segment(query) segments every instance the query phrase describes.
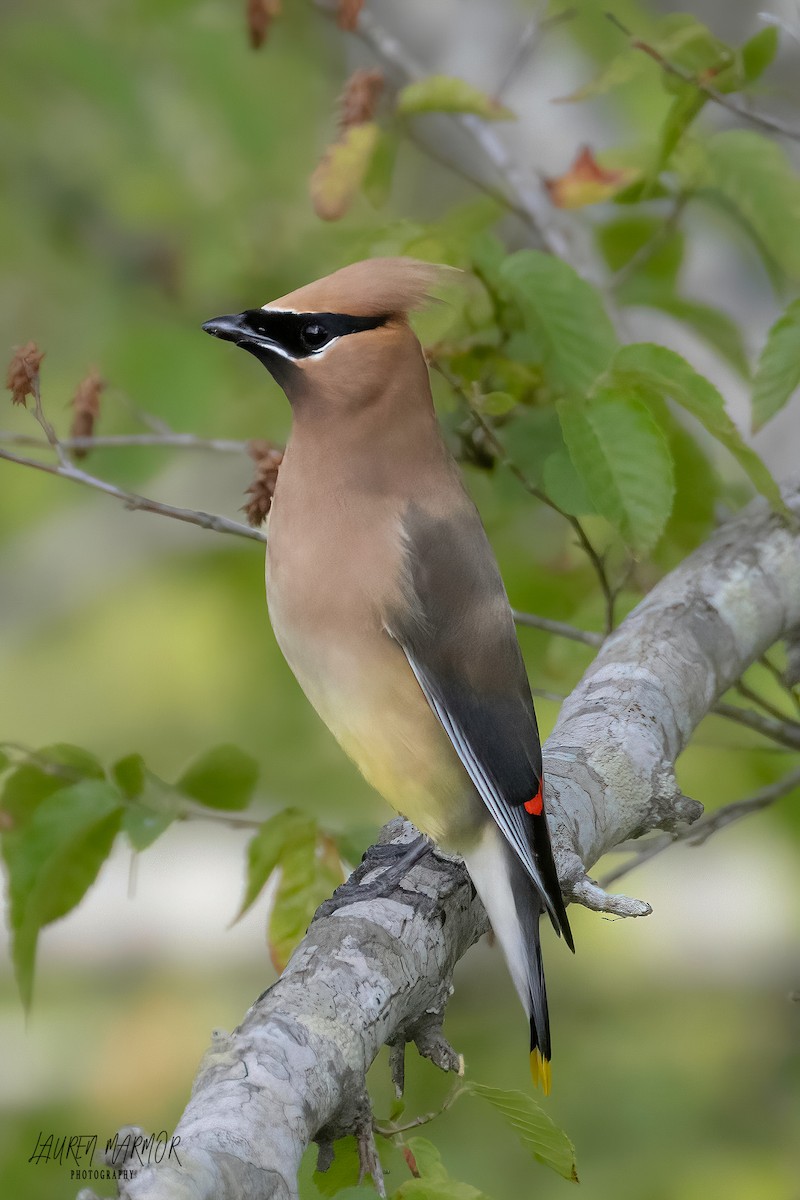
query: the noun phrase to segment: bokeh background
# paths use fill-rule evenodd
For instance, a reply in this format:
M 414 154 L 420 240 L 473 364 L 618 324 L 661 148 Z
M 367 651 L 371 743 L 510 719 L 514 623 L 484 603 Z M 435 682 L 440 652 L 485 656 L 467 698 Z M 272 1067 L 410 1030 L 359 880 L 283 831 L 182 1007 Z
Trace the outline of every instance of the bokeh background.
M 100 432 L 138 430 L 136 409 L 203 436 L 285 438 L 289 415 L 282 396 L 255 361 L 201 335 L 199 323 L 215 314 L 255 305 L 441 219 L 470 189 L 412 145 L 403 145 L 389 206 L 377 211 L 362 200 L 340 224 L 322 224 L 311 211 L 307 179 L 335 127 L 335 98 L 349 69 L 370 57 L 303 0 L 289 0 L 263 51 L 248 48 L 242 5 L 213 0 L 4 1 L 0 6 L 1 340 L 6 350 L 33 337 L 46 351 L 43 400 L 59 428 L 78 380 L 95 364 L 108 382 Z M 575 912 L 576 958 L 548 939 L 546 950 L 556 1055 L 551 1113 L 575 1141 L 586 1200 L 796 1200 L 800 1196 L 799 1007 L 788 998 L 800 985 L 800 825 L 789 798 L 767 814 L 720 834 L 702 849 L 673 849 L 624 882 L 653 903 L 654 916 L 634 924 Z M 261 763 L 260 811 L 297 804 L 364 846 L 387 814 L 308 708 L 277 649 L 264 611 L 262 547 L 142 514 L 58 480 L 0 463 L 0 739 L 32 746 L 75 741 L 109 761 L 135 749 L 168 780 L 212 743 L 236 742 Z M 0 962 L 0 1192 L 14 1200 L 71 1198 L 79 1188 L 63 1166 L 27 1163 L 40 1132 L 112 1134 L 123 1123 L 173 1129 L 212 1027 L 232 1028 L 274 975 L 265 948 L 265 901 L 229 930 L 242 893 L 245 833 L 199 821 L 173 829 L 136 863 L 120 848 L 78 911 L 42 935 L 34 1011 L 22 1016 L 5 950 Z M 585 141 L 599 149 L 635 138 L 668 102 L 656 72 L 596 105 L 555 105 L 613 52 L 616 33 L 591 0 L 519 72 L 505 97 L 521 118 L 504 132 L 525 167 L 558 175 Z M 600 628 L 591 574 L 570 552 L 558 521 L 532 527 L 530 505 L 509 480 L 469 474 L 516 606 Z M 414 0 L 402 5 L 370 4 L 430 68 L 460 75 L 492 90 L 534 10 L 513 0 Z M 446 1029 L 476 1081 L 529 1089 L 524 1023 L 497 949 L 482 943 L 460 966 Z M 535 1165 L 495 1116 L 465 1099 L 430 1129 L 452 1174 L 499 1200 L 559 1196 L 569 1185 Z M 159 498 L 236 516 L 253 465 L 242 455 L 129 449 L 94 452 L 91 470 Z M 743 322 L 751 353 L 782 306 L 754 252 L 723 239 L 716 217 L 690 214 L 686 291 L 711 293 Z M 680 763 L 684 791 L 714 806 L 748 794 L 780 774 L 792 761 L 747 733 L 710 718 Z M 590 650 L 525 629 L 520 637 L 534 684 L 566 694 L 587 664 Z M 743 419 L 746 389 L 724 364 L 662 317 L 633 312 L 632 328 L 678 347 L 723 387 L 734 415 Z M 725 40 L 739 42 L 759 28 L 756 3 L 695 0 L 691 10 Z M 796 467 L 800 429 L 792 406 L 756 442 L 776 473 Z M 792 111 L 800 51 L 788 36 L 765 86 L 772 111 Z M 446 1092 L 448 1082 L 409 1052 L 409 1112 L 426 1111 Z M 372 1079 L 378 1113 L 389 1110 L 386 1062 L 378 1061 Z M 35 433 L 29 414 L 7 407 L 2 427 Z M 625 1 L 614 10 L 634 27 L 644 8 Z M 555 722 L 557 702 L 538 702 L 544 732 Z M 772 7 L 800 27 L 793 4 Z

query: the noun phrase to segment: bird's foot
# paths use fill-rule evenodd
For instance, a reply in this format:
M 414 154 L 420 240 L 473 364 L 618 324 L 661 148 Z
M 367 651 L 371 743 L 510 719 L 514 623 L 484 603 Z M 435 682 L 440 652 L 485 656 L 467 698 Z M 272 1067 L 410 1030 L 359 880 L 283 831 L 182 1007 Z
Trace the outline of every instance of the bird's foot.
M 348 880 L 337 889 L 332 897 L 323 903 L 317 913 L 317 917 L 328 916 L 341 908 L 357 902 L 367 901 L 387 896 L 398 886 L 417 862 L 434 849 L 433 843 L 423 835 L 418 835 L 412 842 L 390 842 L 371 847 L 359 867 Z M 376 870 L 380 873 L 374 878 L 369 878 Z

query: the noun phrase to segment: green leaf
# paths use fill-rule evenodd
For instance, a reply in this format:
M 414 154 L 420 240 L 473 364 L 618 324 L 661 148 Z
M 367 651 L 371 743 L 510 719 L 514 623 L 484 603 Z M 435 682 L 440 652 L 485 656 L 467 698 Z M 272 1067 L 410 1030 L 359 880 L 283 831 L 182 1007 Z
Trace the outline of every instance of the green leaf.
M 3 825 L 7 831 L 4 837 L 8 839 L 29 824 L 39 806 L 48 796 L 71 785 L 71 779 L 45 771 L 40 766 L 25 762 L 9 774 L 4 784 L 0 809 L 3 815 Z
M 85 780 L 60 790 L 41 801 L 28 825 L 13 839 L 3 838 L 3 852 L 9 876 L 9 904 L 13 960 L 18 985 L 25 1008 L 30 1006 L 38 934 L 43 927 L 63 916 L 78 904 L 96 877 L 110 850 L 120 825 L 122 810 L 118 794 L 110 784 L 96 780 Z
M 725 359 L 745 378 L 750 378 L 750 367 L 745 350 L 740 328 L 736 321 L 723 311 L 702 303 L 686 299 L 658 286 L 649 286 L 643 281 L 637 279 L 620 289 L 619 299 L 622 304 L 654 308 L 664 312 L 687 325 Z
M 674 99 L 659 132 L 658 147 L 654 163 L 649 174 L 651 180 L 655 181 L 668 162 L 671 156 L 681 139 L 708 101 L 708 97 L 692 84 L 684 83 Z
M 685 245 L 683 234 L 677 229 L 671 229 L 664 237 L 664 220 L 641 214 L 635 214 L 618 218 L 598 227 L 596 233 L 599 248 L 610 270 L 616 273 L 624 266 L 645 246 L 653 242 L 653 250 L 635 274 L 642 275 L 665 286 L 675 284 L 683 260 Z
M 592 79 L 569 94 L 557 97 L 558 103 L 573 103 L 604 95 L 630 82 L 643 74 L 646 67 L 645 55 L 631 51 L 625 51 L 615 57 Z
M 549 1167 L 567 1180 L 578 1182 L 574 1147 L 564 1132 L 560 1130 L 534 1100 L 526 1094 L 518 1091 L 505 1091 L 470 1082 L 466 1087 L 472 1094 L 485 1100 L 496 1109 L 516 1132 L 525 1146 L 537 1161 Z
M 409 84 L 397 94 L 397 111 L 406 117 L 430 112 L 471 113 L 490 120 L 510 119 L 515 115 L 499 102 L 460 78 L 441 75 L 434 75 L 425 79 Z
M 708 194 L 737 215 L 770 258 L 791 279 L 800 280 L 800 180 L 784 150 L 775 142 L 752 130 L 734 130 L 715 135 L 702 146 L 696 143 L 686 147 L 676 158 L 676 165 L 689 187 Z
M 544 463 L 543 472 L 543 485 L 545 493 L 565 512 L 574 516 L 580 516 L 595 513 L 597 509 L 590 496 L 584 480 L 575 467 L 565 445 L 548 456 Z
M 405 1181 L 393 1194 L 393 1200 L 486 1200 L 484 1194 L 468 1184 L 457 1181 L 451 1178 L 442 1162 L 439 1150 L 428 1140 L 420 1136 L 407 1139 L 406 1148 L 410 1153 L 419 1176 Z
M 105 771 L 98 759 L 86 749 L 66 743 L 58 743 L 39 750 L 36 757 L 60 767 L 75 781 L 84 778 L 101 779 L 105 777 Z
M 524 250 L 509 256 L 501 268 L 500 278 L 517 304 L 531 334 L 540 342 L 543 352 L 545 372 L 556 387 L 568 394 L 584 395 L 600 373 L 607 367 L 617 347 L 616 334 L 598 292 L 561 259 L 532 250 Z
M 285 846 L 280 861 L 281 874 L 269 923 L 268 938 L 271 959 L 277 971 L 282 971 L 294 950 L 304 935 L 317 908 L 343 880 L 341 865 L 335 845 L 329 838 L 318 839 L 315 822 L 310 821 L 306 829 L 299 828 Z
M 0 747 L 0 773 L 4 772 L 11 764 L 12 761 L 10 756 Z
M 800 385 L 800 300 L 795 300 L 771 328 L 757 365 L 754 381 L 752 403 L 754 430 L 758 430 L 780 410 Z
M 265 820 L 249 843 L 247 854 L 247 878 L 244 898 L 235 920 L 239 920 L 255 901 L 273 872 L 281 863 L 284 856 L 293 845 L 306 844 L 309 840 L 314 844 L 316 839 L 316 824 L 313 819 L 296 810 L 288 808 Z
M 516 398 L 507 392 L 501 391 L 493 391 L 482 395 L 478 399 L 478 404 L 481 411 L 490 416 L 504 416 L 514 409 L 517 403 Z
M 343 1189 L 358 1186 L 360 1170 L 360 1163 L 356 1137 L 346 1137 L 337 1140 L 334 1145 L 334 1160 L 325 1172 L 314 1171 L 312 1178 L 317 1190 L 325 1197 L 333 1197 Z M 372 1196 L 375 1190 L 370 1189 Z
M 743 78 L 745 83 L 751 83 L 758 79 L 772 62 L 777 52 L 779 45 L 778 29 L 774 26 L 766 26 L 742 45 L 740 52 L 740 59 Z
M 663 531 L 671 510 L 674 494 L 673 465 L 667 441 L 645 406 L 636 397 L 608 387 L 596 389 L 590 402 L 559 400 L 557 408 L 569 454 L 598 512 L 608 519 L 635 553 L 641 555 L 652 549 Z
M 719 482 L 714 469 L 697 440 L 687 428 L 678 421 L 664 401 L 656 418 L 667 434 L 675 469 L 676 490 L 675 501 L 659 551 L 668 568 L 675 566 L 709 536 L 714 524 L 715 504 L 719 491 Z
M 232 745 L 222 745 L 210 750 L 195 761 L 182 775 L 175 784 L 176 788 L 200 803 L 209 807 L 226 810 L 240 810 L 246 808 L 251 799 L 259 774 L 258 764 L 251 756 Z
M 144 789 L 146 776 L 144 760 L 141 754 L 133 753 L 118 760 L 111 768 L 112 776 L 124 797 L 128 799 L 132 799 L 140 795 Z
M 697 372 L 681 356 L 665 347 L 648 343 L 641 343 L 623 347 L 615 358 L 608 378 L 609 386 L 643 388 L 645 395 L 649 388 L 662 398 L 670 398 L 691 413 L 734 456 L 757 489 L 780 511 L 788 512 L 780 494 L 778 486 L 759 456 L 744 442 L 735 425 L 725 410 L 723 399 L 713 384 Z

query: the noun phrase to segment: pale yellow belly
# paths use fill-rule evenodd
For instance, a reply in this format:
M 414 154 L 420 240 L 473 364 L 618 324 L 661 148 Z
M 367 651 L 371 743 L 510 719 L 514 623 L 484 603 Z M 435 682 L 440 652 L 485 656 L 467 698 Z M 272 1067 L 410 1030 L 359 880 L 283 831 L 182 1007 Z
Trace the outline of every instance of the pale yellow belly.
M 486 811 L 442 726 L 430 708 L 400 646 L 378 628 L 356 638 L 341 630 L 319 636 L 314 628 L 297 629 L 268 587 L 270 613 L 279 646 L 311 704 L 371 785 L 394 808 L 445 849 L 464 851 L 477 840 L 487 818 Z

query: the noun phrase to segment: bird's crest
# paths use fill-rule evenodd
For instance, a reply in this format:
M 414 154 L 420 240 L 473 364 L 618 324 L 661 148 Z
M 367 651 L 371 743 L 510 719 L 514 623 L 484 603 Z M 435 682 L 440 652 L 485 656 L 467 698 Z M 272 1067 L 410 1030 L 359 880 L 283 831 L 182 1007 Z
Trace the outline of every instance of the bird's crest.
M 458 269 L 405 257 L 381 257 L 356 262 L 265 305 L 264 310 L 342 313 L 365 318 L 401 316 L 424 305 L 431 297 L 431 289 L 456 273 Z

